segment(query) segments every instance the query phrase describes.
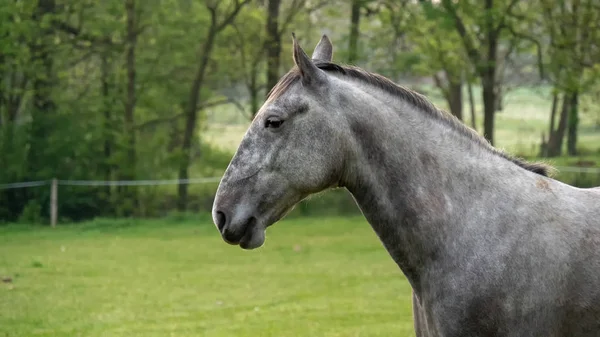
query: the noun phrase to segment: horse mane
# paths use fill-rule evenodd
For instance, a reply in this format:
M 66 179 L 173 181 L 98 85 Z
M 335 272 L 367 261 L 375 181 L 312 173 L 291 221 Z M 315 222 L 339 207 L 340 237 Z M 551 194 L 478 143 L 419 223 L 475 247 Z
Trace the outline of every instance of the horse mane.
M 314 60 L 315 65 L 320 69 L 327 72 L 339 74 L 350 78 L 359 80 L 396 96 L 412 105 L 429 116 L 444 123 L 479 145 L 492 153 L 510 161 L 523 168 L 530 171 L 543 176 L 549 176 L 550 167 L 542 163 L 532 163 L 510 155 L 493 147 L 487 140 L 472 129 L 467 126 L 454 116 L 438 108 L 424 96 L 414 91 L 396 84 L 382 75 L 368 72 L 360 68 L 353 66 L 344 66 L 319 60 Z M 268 94 L 267 99 L 275 99 L 284 93 L 287 89 L 300 80 L 301 76 L 298 68 L 294 67 L 291 71 L 284 75 Z

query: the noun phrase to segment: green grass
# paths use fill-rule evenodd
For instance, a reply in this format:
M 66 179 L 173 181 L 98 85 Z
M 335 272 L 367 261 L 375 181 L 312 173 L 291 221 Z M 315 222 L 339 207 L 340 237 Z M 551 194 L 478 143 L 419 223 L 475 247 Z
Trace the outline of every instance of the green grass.
M 12 226 L 0 228 L 0 276 L 11 276 L 12 283 L 0 283 L 0 336 L 392 336 L 413 336 L 409 285 L 363 218 L 323 218 L 286 220 L 269 229 L 266 245 L 259 250 L 247 251 L 225 244 L 207 218 L 203 217 L 193 222 L 188 219 L 182 222 L 167 219 L 162 221 L 104 220 L 85 224 L 63 226 L 56 229 Z
M 242 124 L 221 124 L 215 123 L 210 125 L 210 127 L 203 131 L 202 138 L 206 141 L 221 148 L 232 152 L 236 150 L 240 143 L 249 125 L 249 122 Z

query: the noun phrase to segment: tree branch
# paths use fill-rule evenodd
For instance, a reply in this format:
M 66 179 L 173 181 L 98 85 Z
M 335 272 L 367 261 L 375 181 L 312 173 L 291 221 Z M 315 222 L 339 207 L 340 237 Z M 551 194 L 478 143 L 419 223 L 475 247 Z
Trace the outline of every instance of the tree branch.
M 77 38 L 93 43 L 101 44 L 110 46 L 114 46 L 113 40 L 106 36 L 97 36 L 89 34 L 84 33 L 81 29 L 73 26 L 65 22 L 56 19 L 52 21 L 52 25 L 57 29 L 63 32 L 72 36 L 72 37 Z
M 240 60 L 242 67 L 242 69 L 246 70 L 247 66 L 246 52 L 245 49 L 245 40 L 243 35 L 241 31 L 238 26 L 234 23 L 232 26 L 236 34 L 235 35 L 237 38 L 240 54 Z M 249 82 L 249 77 L 246 71 L 243 72 L 244 81 L 247 83 Z
M 143 130 L 160 124 L 172 122 L 176 120 L 185 116 L 185 111 L 172 116 L 153 119 L 145 122 L 134 127 L 135 129 L 139 130 Z M 200 111 L 209 108 L 225 104 L 233 104 L 237 106 L 239 105 L 239 103 L 227 98 L 226 99 L 222 99 L 210 102 L 207 102 L 198 106 L 197 111 Z
M 533 43 L 536 47 L 537 56 L 538 70 L 541 78 L 545 80 L 545 75 L 544 68 L 542 52 L 542 46 L 540 42 L 535 38 L 526 34 L 516 31 L 512 25 L 507 25 L 506 28 L 514 37 L 522 39 Z
M 494 30 L 495 34 L 499 34 L 502 29 L 507 27 L 506 26 L 506 19 L 509 15 L 513 16 L 512 10 L 519 0 L 512 0 L 507 7 L 507 8 L 498 25 Z
M 300 8 L 304 6 L 306 1 L 307 0 L 293 0 L 287 15 L 284 19 L 283 22 L 280 22 L 281 28 L 277 34 L 282 35 L 286 30 L 289 25 L 300 10 Z
M 450 101 L 450 93 L 448 88 L 443 84 L 441 79 L 438 74 L 434 74 L 433 77 L 435 83 L 438 88 L 442 93 L 442 94 L 447 101 Z
M 458 14 L 455 7 L 451 0 L 442 0 L 442 4 L 444 8 L 455 22 L 455 26 L 460 36 L 467 53 L 467 54 L 476 67 L 479 67 L 481 56 L 478 51 L 473 44 L 472 40 L 467 31 L 463 21 Z
M 216 25 L 216 31 L 218 32 L 222 30 L 230 24 L 231 24 L 234 19 L 237 15 L 241 8 L 245 6 L 246 4 L 250 3 L 251 0 L 243 0 L 240 4 L 240 2 L 236 0 L 235 3 L 234 8 L 226 17 L 221 23 Z

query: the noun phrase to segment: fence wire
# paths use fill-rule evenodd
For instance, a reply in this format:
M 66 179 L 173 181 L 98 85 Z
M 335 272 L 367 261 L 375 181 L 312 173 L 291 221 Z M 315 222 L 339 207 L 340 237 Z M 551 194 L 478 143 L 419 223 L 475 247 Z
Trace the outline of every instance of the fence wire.
M 222 177 L 207 177 L 205 178 L 175 179 L 165 180 L 116 180 L 112 181 L 98 180 L 57 180 L 57 185 L 70 186 L 149 186 L 170 185 L 193 184 L 215 183 L 220 181 Z M 0 184 L 0 190 L 32 187 L 50 185 L 53 180 L 39 180 L 41 181 L 20 182 Z M 556 166 L 554 167 L 558 172 L 559 174 L 563 172 L 591 174 L 600 174 L 600 168 L 592 167 L 566 167 Z
M 5 189 L 11 189 L 22 188 L 40 186 L 47 185 L 51 182 L 50 181 L 45 180 L 41 181 L 21 182 L 14 183 L 0 184 L 0 190 Z
M 220 181 L 221 177 L 209 177 L 207 178 L 173 179 L 169 180 L 125 180 L 113 181 L 91 180 L 57 180 L 57 185 L 70 186 L 147 186 L 170 185 L 193 184 L 215 183 Z M 48 185 L 52 184 L 52 180 L 40 180 L 42 181 L 20 182 L 14 183 L 0 184 L 0 190 L 22 188 Z
M 176 179 L 168 180 L 138 180 L 116 181 L 101 181 L 79 180 L 58 180 L 58 185 L 77 186 L 144 186 L 167 185 L 193 184 L 197 184 L 219 182 L 221 178 L 219 177 L 211 177 L 209 178 Z
M 554 167 L 559 173 L 564 172 L 581 173 L 600 174 L 600 168 L 590 167 Z

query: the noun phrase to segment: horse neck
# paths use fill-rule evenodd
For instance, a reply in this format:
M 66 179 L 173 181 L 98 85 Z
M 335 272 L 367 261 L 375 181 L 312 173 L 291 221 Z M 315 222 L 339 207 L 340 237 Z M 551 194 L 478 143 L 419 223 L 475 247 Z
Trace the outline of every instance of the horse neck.
M 514 165 L 482 148 L 451 127 L 401 102 L 393 108 L 367 104 L 348 111 L 356 111 L 348 119 L 353 138 L 353 151 L 348 162 L 342 183 L 352 194 L 367 219 L 392 257 L 407 277 L 416 291 L 420 288 L 422 275 L 439 257 L 447 255 L 445 248 L 451 240 L 459 240 L 458 234 L 465 231 L 458 226 L 466 226 L 464 217 L 476 210 L 471 198 L 480 198 L 490 191 L 497 191 L 507 185 L 502 181 L 522 170 Z M 385 102 L 382 96 L 374 102 Z M 361 101 L 368 101 L 366 96 Z

